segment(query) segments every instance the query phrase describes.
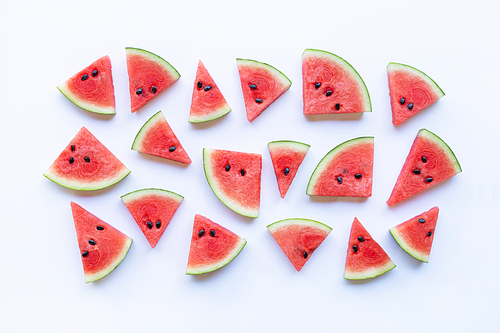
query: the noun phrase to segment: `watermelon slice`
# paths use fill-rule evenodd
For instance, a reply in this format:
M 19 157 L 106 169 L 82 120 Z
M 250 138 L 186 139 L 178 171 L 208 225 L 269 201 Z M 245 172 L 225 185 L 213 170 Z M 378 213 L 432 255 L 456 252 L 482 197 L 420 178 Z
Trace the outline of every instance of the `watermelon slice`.
M 193 275 L 208 273 L 216 270 L 226 265 L 234 259 L 241 251 L 246 244 L 246 240 L 227 229 L 203 216 L 196 214 L 195 216 L 188 260 L 186 274 Z
M 129 87 L 131 102 L 131 111 L 135 112 L 153 98 L 180 78 L 180 75 L 174 67 L 170 65 L 167 61 L 155 54 L 148 51 L 136 48 L 128 47 L 126 49 L 127 69 L 129 77 Z
M 284 198 L 296 174 L 310 147 L 310 145 L 294 141 L 286 141 L 277 141 L 269 142 L 268 146 L 277 180 L 281 198 Z
M 99 218 L 90 213 L 74 202 L 71 202 L 72 211 L 85 277 L 86 283 L 92 282 L 100 279 L 107 275 L 111 272 L 120 264 L 127 254 L 132 243 L 132 239 Z
M 417 69 L 407 65 L 391 62 L 387 67 L 391 106 L 392 110 L 392 121 L 394 125 L 398 125 L 428 106 L 432 104 L 445 95 L 441 89 L 429 76 Z
M 374 144 L 374 137 L 360 137 L 345 142 L 335 147 L 321 160 L 311 176 L 306 192 L 308 195 L 329 196 L 352 197 L 370 197 L 372 193 Z
M 120 181 L 130 173 L 130 170 L 122 163 L 96 138 L 83 126 L 80 131 L 76 135 L 44 174 L 44 176 L 60 185 L 71 189 L 88 191 L 102 189 L 110 186 Z
M 418 133 L 415 139 L 395 185 L 387 204 L 391 206 L 405 199 L 439 183 L 461 172 L 461 167 L 453 152 L 445 142 L 439 137 L 433 133 L 425 129 L 421 129 Z
M 307 115 L 314 114 L 331 114 L 346 113 L 369 112 L 372 110 L 370 98 L 366 85 L 355 69 L 345 60 L 338 56 L 329 52 L 313 49 L 306 49 L 302 56 L 303 96 L 303 114 Z
M 93 112 L 103 114 L 115 114 L 115 100 L 111 66 L 111 62 L 109 56 L 104 56 L 85 68 L 57 87 L 63 95 L 67 97 L 71 102 L 84 109 Z
M 155 188 L 147 188 L 131 192 L 122 196 L 122 200 L 149 242 L 152 248 L 154 248 L 167 227 L 176 211 L 183 200 L 182 196 L 173 192 Z
M 144 153 L 168 159 L 186 164 L 190 164 L 191 160 L 167 122 L 160 110 L 148 120 L 142 127 L 135 138 L 131 149 Z
M 278 221 L 267 226 L 268 229 L 283 251 L 298 272 L 300 271 L 312 254 L 321 244 L 332 230 L 329 226 L 317 221 L 306 219 L 295 218 Z
M 292 83 L 285 75 L 274 67 L 268 64 L 254 60 L 237 58 L 237 63 L 248 120 L 251 122 L 258 116 L 278 98 L 289 89 Z
M 405 251 L 413 257 L 419 260 L 427 263 L 428 261 L 431 249 L 439 211 L 439 207 L 433 207 L 432 209 L 394 227 L 389 230 L 396 241 Z
M 205 122 L 219 118 L 230 112 L 231 110 L 225 99 L 216 84 L 203 64 L 200 59 L 194 84 L 191 108 L 188 122 L 194 123 Z
M 262 158 L 260 154 L 254 154 L 223 150 L 205 149 L 203 151 L 204 170 L 208 182 L 215 195 L 230 209 L 242 215 L 255 218 L 258 217 L 260 204 L 261 180 Z
M 370 278 L 383 274 L 396 267 L 395 265 L 383 249 L 370 235 L 356 217 L 352 225 L 348 246 L 344 277 L 346 279 L 350 279 L 354 280 Z

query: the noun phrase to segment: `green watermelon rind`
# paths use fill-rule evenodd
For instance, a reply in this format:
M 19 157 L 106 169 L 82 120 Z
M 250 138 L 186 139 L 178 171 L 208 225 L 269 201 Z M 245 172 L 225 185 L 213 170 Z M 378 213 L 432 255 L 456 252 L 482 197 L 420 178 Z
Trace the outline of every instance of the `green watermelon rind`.
M 416 68 L 405 64 L 395 62 L 391 62 L 387 65 L 387 69 L 389 73 L 396 71 L 403 71 L 408 72 L 420 78 L 426 82 L 429 86 L 433 88 L 432 91 L 440 98 L 446 95 L 444 92 L 436 82 L 429 76 L 427 74 Z
M 273 66 L 266 63 L 255 60 L 250 59 L 236 58 L 237 64 L 240 65 L 246 65 L 250 67 L 258 67 L 266 70 L 282 83 L 286 88 L 283 92 L 283 93 L 287 90 L 289 89 L 292 84 L 291 80 L 282 72 Z
M 328 152 L 318 164 L 312 174 L 309 181 L 306 191 L 306 195 L 315 195 L 317 194 L 312 194 L 312 190 L 316 185 L 319 178 L 330 162 L 336 157 L 338 153 L 342 152 L 344 149 L 348 149 L 359 144 L 374 143 L 374 137 L 366 137 L 360 137 L 349 140 L 342 143 L 338 145 Z
M 456 173 L 458 173 L 462 172 L 462 169 L 460 164 L 453 151 L 448 145 L 445 141 L 442 140 L 439 136 L 432 132 L 424 128 L 419 130 L 417 136 L 423 137 L 433 142 L 439 146 L 440 146 L 443 152 L 448 156 L 449 160 L 453 163 Z
M 98 107 L 93 103 L 89 103 L 84 100 L 79 98 L 74 94 L 67 88 L 67 82 L 61 83 L 57 88 L 66 98 L 79 107 L 91 112 L 99 114 L 108 115 L 112 115 L 116 114 L 116 108 L 111 106 L 109 107 Z
M 74 190 L 85 191 L 91 191 L 103 189 L 111 186 L 119 182 L 125 178 L 131 172 L 128 168 L 124 167 L 122 171 L 116 176 L 110 179 L 103 181 L 92 183 L 79 182 L 71 181 L 63 177 L 60 177 L 48 170 L 43 174 L 45 177 L 61 186 Z
M 128 239 L 123 248 L 121 253 L 119 254 L 115 260 L 106 267 L 102 269 L 98 272 L 91 274 L 85 274 L 85 279 L 86 283 L 90 283 L 98 280 L 106 276 L 116 269 L 126 256 L 131 246 L 133 241 L 132 238 L 128 237 Z
M 129 203 L 137 199 L 139 199 L 149 195 L 157 195 L 173 199 L 179 202 L 183 201 L 184 197 L 175 192 L 162 189 L 158 188 L 145 188 L 137 190 L 128 193 L 121 196 L 121 198 L 125 203 Z
M 156 54 L 146 50 L 138 48 L 130 47 L 126 47 L 126 53 L 129 54 L 133 54 L 141 56 L 146 58 L 152 61 L 157 63 L 170 73 L 175 78 L 174 82 L 181 77 L 180 73 L 167 61 L 161 57 Z
M 396 227 L 389 229 L 390 232 L 393 237 L 402 249 L 414 258 L 420 261 L 428 263 L 429 255 L 427 254 L 421 253 L 421 252 L 414 249 L 403 239 L 396 226 Z
M 323 231 L 330 233 L 333 229 L 327 225 L 321 222 L 315 220 L 302 218 L 288 218 L 290 219 L 286 219 L 278 221 L 277 221 L 268 225 L 267 228 L 271 233 L 271 234 L 276 230 L 282 227 L 290 225 L 294 225 L 309 226 L 320 229 Z
M 272 141 L 268 143 L 268 148 L 269 150 L 280 147 L 290 148 L 291 149 L 300 151 L 306 154 L 310 147 L 310 145 L 308 144 L 296 141 L 288 140 L 278 140 L 276 141 Z
M 219 118 L 227 114 L 231 111 L 231 109 L 227 103 L 225 105 L 219 109 L 211 112 L 209 116 L 203 116 L 199 117 L 193 116 L 190 115 L 188 121 L 190 123 L 201 123 L 211 121 Z
M 148 130 L 155 126 L 158 122 L 162 121 L 165 119 L 163 115 L 161 110 L 160 110 L 148 119 L 141 128 L 136 135 L 133 142 L 131 149 L 134 150 L 141 152 L 142 148 L 142 143 L 144 139 L 144 138 L 148 132 Z
M 353 272 L 345 271 L 344 274 L 344 278 L 348 280 L 360 280 L 372 278 L 383 274 L 395 268 L 396 266 L 392 260 L 390 260 L 386 265 L 375 268 L 373 268 L 367 269 L 362 272 Z

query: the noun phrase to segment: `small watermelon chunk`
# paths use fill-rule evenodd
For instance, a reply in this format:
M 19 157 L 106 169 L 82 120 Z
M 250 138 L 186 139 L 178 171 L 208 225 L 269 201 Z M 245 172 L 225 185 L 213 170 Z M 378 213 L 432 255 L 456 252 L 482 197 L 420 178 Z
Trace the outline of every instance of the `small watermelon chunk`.
M 332 230 L 329 226 L 317 221 L 306 219 L 295 218 L 278 221 L 267 226 L 268 229 L 283 251 L 298 272 L 300 271 L 312 254 L 321 244 Z
M 432 207 L 430 210 L 419 215 L 390 229 L 390 232 L 398 244 L 409 254 L 413 257 L 419 260 L 427 263 L 430 255 L 432 245 L 439 211 L 439 207 Z
M 360 137 L 345 142 L 335 147 L 321 160 L 311 176 L 306 192 L 308 195 L 350 197 L 370 197 L 372 193 L 373 165 L 374 151 L 374 137 Z
M 313 49 L 306 49 L 302 56 L 303 96 L 303 115 L 320 114 L 333 114 L 346 113 L 369 112 L 372 110 L 370 98 L 366 85 L 358 73 L 347 61 L 336 55 L 325 51 Z
M 86 284 L 100 279 L 112 272 L 123 260 L 127 254 L 132 243 L 132 239 L 99 218 L 90 213 L 74 202 L 71 202 L 72 211 L 85 277 Z
M 144 153 L 168 159 L 186 164 L 190 164 L 191 160 L 167 122 L 161 111 L 159 111 L 148 120 L 142 127 L 135 138 L 131 149 Z
M 180 75 L 174 67 L 161 57 L 151 52 L 137 48 L 127 47 L 126 51 L 127 69 L 129 77 L 129 87 L 131 102 L 131 112 L 135 112 L 153 98 L 180 78 Z
M 344 277 L 346 279 L 350 279 L 354 280 L 372 278 L 385 273 L 390 270 L 396 267 L 395 265 L 383 249 L 371 236 L 356 217 L 352 225 L 348 246 Z
M 215 82 L 212 78 L 208 71 L 200 60 L 198 66 L 193 91 L 192 100 L 189 118 L 188 122 L 195 123 L 204 122 L 214 120 L 223 116 L 230 112 L 231 110 Z
M 115 114 L 115 99 L 110 57 L 104 56 L 91 64 L 57 87 L 63 95 L 76 105 L 84 109 L 95 113 L 106 114 Z
M 269 142 L 268 146 L 277 180 L 281 198 L 284 198 L 294 178 L 310 147 L 310 145 L 304 143 L 293 141 L 287 141 L 284 140 Z
M 216 270 L 226 265 L 234 259 L 241 251 L 246 244 L 246 240 L 227 229 L 201 215 L 197 214 L 195 216 L 186 273 L 188 275 L 194 275 L 208 273 Z
M 119 182 L 129 174 L 130 170 L 122 163 L 96 138 L 83 126 L 80 131 L 76 135 L 44 174 L 44 176 L 62 186 L 72 189 L 85 191 L 102 189 Z
M 398 125 L 428 106 L 432 104 L 445 95 L 439 86 L 427 75 L 414 67 L 398 63 L 390 62 L 387 67 L 391 106 L 392 112 L 392 121 L 394 125 Z
M 154 188 L 148 188 L 130 192 L 120 197 L 152 247 L 154 248 L 170 222 L 173 216 L 184 199 L 181 195 L 170 191 Z
M 289 89 L 292 83 L 285 75 L 274 67 L 268 64 L 254 60 L 237 58 L 237 63 L 248 120 L 251 122 L 258 116 L 278 98 Z
M 415 139 L 395 185 L 387 204 L 391 206 L 443 181 L 461 172 L 461 167 L 453 152 L 445 142 L 439 137 L 433 133 L 425 129 L 421 129 L 418 133 Z
M 230 209 L 242 215 L 255 218 L 258 217 L 260 204 L 261 180 L 262 158 L 260 154 L 255 154 L 223 150 L 208 149 L 204 147 L 203 154 L 204 171 L 208 182 L 215 195 Z

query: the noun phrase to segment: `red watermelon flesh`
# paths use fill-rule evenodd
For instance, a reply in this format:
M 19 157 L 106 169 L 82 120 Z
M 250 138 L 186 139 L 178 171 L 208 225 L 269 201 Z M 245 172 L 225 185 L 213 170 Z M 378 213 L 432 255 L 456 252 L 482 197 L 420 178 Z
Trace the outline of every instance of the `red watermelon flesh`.
M 246 240 L 227 229 L 203 216 L 196 214 L 194 219 L 193 232 L 190 247 L 186 274 L 202 274 L 214 271 L 224 266 L 233 260 L 240 252 L 246 244 Z
M 425 129 L 421 129 L 418 133 L 415 139 L 395 185 L 387 204 L 391 206 L 407 198 L 439 183 L 453 176 L 462 171 L 460 165 L 453 152 L 443 140 L 433 133 Z
M 439 207 L 433 207 L 432 209 L 417 216 L 390 229 L 391 234 L 400 246 L 409 254 L 420 261 L 427 262 L 430 254 L 439 211 Z
M 122 163 L 96 138 L 83 126 L 80 131 L 76 135 L 44 174 L 44 176 L 62 186 L 77 190 L 95 190 L 104 188 L 112 185 L 120 181 L 130 173 L 126 166 Z
M 176 193 L 160 189 L 151 188 L 147 188 L 128 193 L 122 196 L 122 200 L 138 225 L 150 244 L 152 248 L 154 248 L 167 227 L 184 198 Z
M 387 272 L 395 267 L 395 265 L 383 249 L 371 236 L 356 217 L 352 225 L 348 246 L 344 277 L 346 279 L 361 279 L 372 278 Z
M 189 118 L 189 122 L 195 123 L 213 120 L 221 117 L 230 112 L 231 110 L 215 82 L 210 75 L 208 71 L 200 60 L 199 63 L 194 84 L 191 108 Z
M 95 281 L 105 276 L 115 269 L 120 264 L 127 254 L 132 243 L 132 239 L 99 218 L 90 213 L 74 202 L 71 202 L 72 211 L 85 277 L 87 283 Z
M 280 192 L 281 198 L 284 198 L 299 168 L 305 157 L 310 146 L 303 143 L 292 141 L 273 141 L 268 144 L 269 149 Z
M 398 125 L 428 106 L 432 104 L 445 95 L 441 89 L 429 76 L 415 68 L 410 66 L 391 62 L 387 67 L 392 114 L 393 118 L 392 121 L 394 125 Z
M 191 160 L 178 139 L 168 124 L 161 111 L 159 111 L 154 115 L 145 123 L 136 136 L 131 149 L 144 153 L 172 160 L 186 164 L 190 164 Z
M 109 56 L 104 56 L 79 72 L 62 84 L 57 87 L 68 99 L 80 107 L 92 112 L 104 114 L 115 114 L 115 100 L 111 66 L 111 62 Z

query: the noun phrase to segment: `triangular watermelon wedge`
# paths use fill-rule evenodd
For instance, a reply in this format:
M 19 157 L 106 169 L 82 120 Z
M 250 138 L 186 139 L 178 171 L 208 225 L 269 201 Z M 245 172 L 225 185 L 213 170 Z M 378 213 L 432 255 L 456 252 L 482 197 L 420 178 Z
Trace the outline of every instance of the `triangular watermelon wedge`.
M 57 87 L 61 92 L 65 96 L 72 102 L 83 109 L 93 112 L 103 114 L 115 114 L 115 101 L 114 90 L 110 57 L 104 56 L 79 72 Z
M 344 277 L 346 279 L 350 279 L 354 280 L 370 278 L 383 274 L 396 267 L 395 265 L 383 249 L 371 236 L 356 217 L 352 225 L 348 246 Z
M 390 62 L 387 67 L 389 88 L 392 113 L 392 121 L 394 125 L 398 125 L 428 106 L 432 104 L 445 95 L 439 86 L 427 75 L 414 67 L 398 63 Z
M 439 211 L 439 207 L 433 207 L 428 211 L 416 216 L 409 220 L 394 227 L 389 230 L 396 241 L 405 251 L 413 257 L 419 260 L 427 263 L 428 261 L 431 250 Z
M 294 178 L 310 147 L 310 145 L 299 142 L 282 140 L 283 141 L 277 141 L 269 142 L 268 146 L 277 180 L 281 198 L 284 198 Z
M 425 129 L 421 129 L 418 133 L 415 139 L 405 162 L 397 180 L 387 204 L 391 206 L 405 199 L 439 183 L 461 172 L 462 170 L 458 161 L 453 152 L 445 142 L 439 137 L 433 133 Z
M 237 58 L 237 63 L 248 121 L 252 121 L 258 116 L 278 98 L 289 89 L 292 83 L 285 75 L 274 67 L 268 64 L 254 60 Z
M 172 65 L 159 56 L 151 52 L 137 48 L 127 47 L 126 51 L 127 69 L 129 77 L 129 87 L 131 102 L 131 112 L 135 112 L 153 98 L 180 78 L 180 75 Z
M 85 277 L 87 283 L 95 281 L 105 276 L 111 272 L 120 264 L 127 254 L 132 243 L 132 239 L 99 218 L 90 213 L 74 202 L 71 202 L 72 211 Z
M 181 195 L 170 191 L 154 188 L 147 188 L 131 192 L 120 197 L 124 203 L 150 244 L 152 248 L 154 248 L 170 222 L 173 216 L 184 199 Z
M 186 164 L 190 164 L 191 160 L 167 122 L 161 111 L 159 111 L 148 120 L 142 127 L 135 138 L 131 149 L 144 153 L 172 160 Z
M 246 240 L 227 229 L 201 215 L 196 214 L 194 220 L 193 231 L 191 241 L 186 273 L 187 275 L 194 275 L 208 273 L 216 270 L 226 265 L 234 259 L 241 251 L 246 244 Z
M 214 120 L 223 116 L 230 112 L 231 110 L 215 82 L 210 75 L 208 71 L 200 59 L 198 66 L 193 91 L 192 100 L 189 118 L 188 122 L 195 123 L 204 122 Z
M 320 222 L 307 219 L 295 218 L 278 221 L 267 226 L 268 229 L 297 271 L 300 271 L 312 254 L 321 244 L 332 230 L 330 227 Z
M 61 153 L 55 161 L 43 175 L 58 184 L 65 187 L 76 190 L 96 190 L 108 187 L 120 181 L 130 173 L 130 170 L 122 163 L 96 138 L 84 126 L 81 129 Z

